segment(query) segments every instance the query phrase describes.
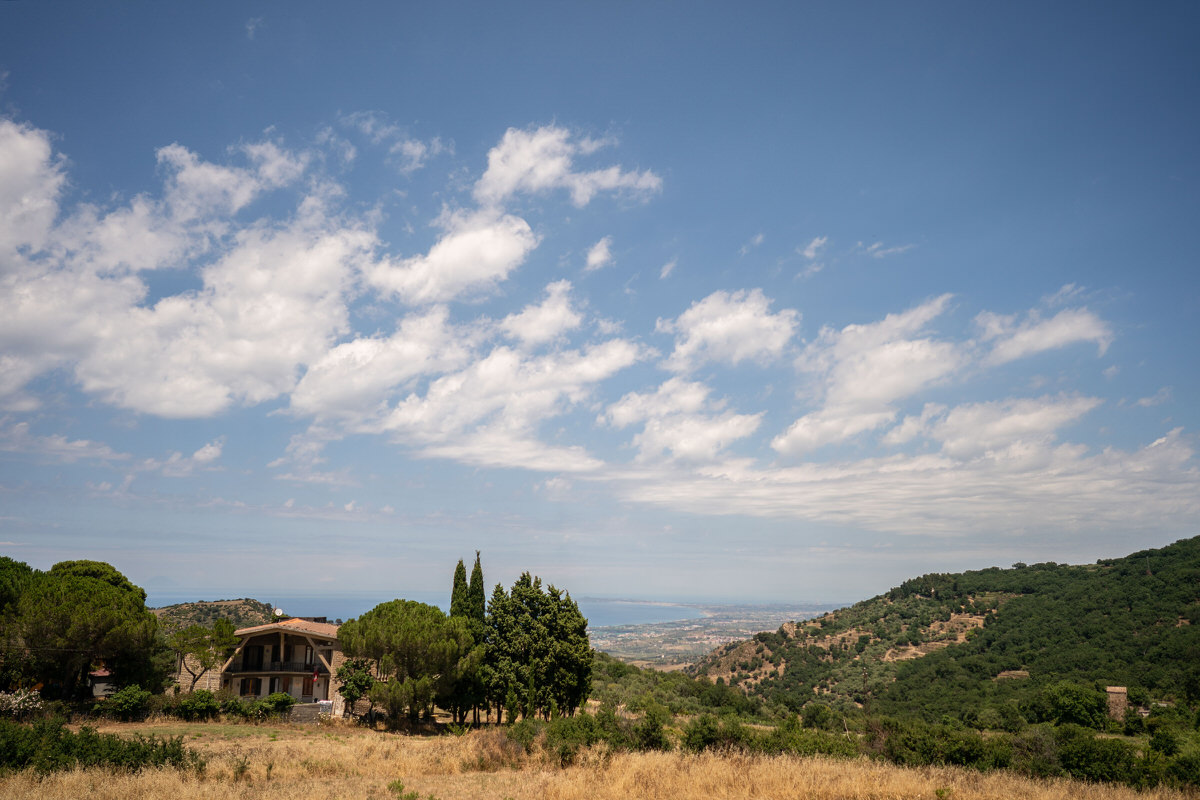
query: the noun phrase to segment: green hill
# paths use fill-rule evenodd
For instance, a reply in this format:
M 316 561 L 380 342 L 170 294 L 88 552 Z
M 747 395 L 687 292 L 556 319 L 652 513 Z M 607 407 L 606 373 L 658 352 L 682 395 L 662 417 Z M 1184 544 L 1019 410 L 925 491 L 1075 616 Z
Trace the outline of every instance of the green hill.
M 164 629 L 169 632 L 198 624 L 208 627 L 212 626 L 218 618 L 227 618 L 233 622 L 235 629 L 269 623 L 274 619 L 272 606 L 254 599 L 244 598 L 232 600 L 202 601 L 177 604 L 151 609 Z
M 872 713 L 939 720 L 947 717 L 973 722 L 972 715 L 1004 716 L 1020 708 L 1027 718 L 1034 716 L 1040 690 L 1063 679 L 1091 686 L 1127 685 L 1131 701 L 1200 700 L 1200 541 L 1199 537 L 1082 567 L 1050 563 L 947 574 L 931 574 L 910 580 L 889 592 L 807 622 L 785 624 L 779 630 L 721 648 L 694 667 L 693 672 L 739 686 L 750 695 L 797 710 L 816 698 L 838 708 L 867 707 Z

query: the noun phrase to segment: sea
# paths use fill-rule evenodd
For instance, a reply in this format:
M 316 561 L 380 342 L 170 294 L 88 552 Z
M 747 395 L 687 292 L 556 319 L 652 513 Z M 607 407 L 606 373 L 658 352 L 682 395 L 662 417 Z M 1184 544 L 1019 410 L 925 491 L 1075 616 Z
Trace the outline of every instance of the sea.
M 584 597 L 575 599 L 590 628 L 649 624 L 701 618 L 705 615 L 697 607 L 676 603 L 640 600 Z M 323 616 L 330 620 L 357 618 L 384 600 L 377 595 L 263 595 L 257 598 L 280 609 L 288 616 Z M 147 604 L 150 608 L 202 600 L 234 599 L 148 592 Z M 441 593 L 418 593 L 408 593 L 404 598 L 435 605 L 444 610 L 448 610 L 449 600 Z

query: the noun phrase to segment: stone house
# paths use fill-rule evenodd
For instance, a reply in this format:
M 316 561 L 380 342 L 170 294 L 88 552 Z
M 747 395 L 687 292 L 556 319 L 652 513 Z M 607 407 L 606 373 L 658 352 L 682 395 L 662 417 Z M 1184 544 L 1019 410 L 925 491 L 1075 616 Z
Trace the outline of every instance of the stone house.
M 320 619 L 291 618 L 234 631 L 240 641 L 231 656 L 219 667 L 204 674 L 195 685 L 195 689 L 230 690 L 247 700 L 254 700 L 278 692 L 290 694 L 303 704 L 330 700 L 332 713 L 342 715 L 344 701 L 337 689 L 336 671 L 345 659 L 337 636 L 338 626 Z M 186 688 L 191 682 L 191 677 L 181 663 L 178 672 L 179 683 Z

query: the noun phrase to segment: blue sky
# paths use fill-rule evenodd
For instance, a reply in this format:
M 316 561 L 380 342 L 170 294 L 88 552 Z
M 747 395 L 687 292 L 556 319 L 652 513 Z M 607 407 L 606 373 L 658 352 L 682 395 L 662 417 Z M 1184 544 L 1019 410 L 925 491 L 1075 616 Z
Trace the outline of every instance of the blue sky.
M 1197 534 L 1200 292 L 1196 269 L 1200 72 L 1195 4 L 705 4 L 324 4 L 0 4 L 0 552 L 43 568 L 72 557 L 108 560 L 155 596 L 427 595 L 447 588 L 455 561 L 481 549 L 489 583 L 530 570 L 578 595 L 697 600 L 848 602 L 920 573 L 1040 561 L 1089 562 Z

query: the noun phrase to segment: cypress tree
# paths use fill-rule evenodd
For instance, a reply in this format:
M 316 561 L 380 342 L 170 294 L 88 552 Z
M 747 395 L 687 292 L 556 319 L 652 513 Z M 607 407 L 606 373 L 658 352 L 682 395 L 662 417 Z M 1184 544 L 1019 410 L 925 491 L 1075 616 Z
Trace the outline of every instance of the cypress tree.
M 460 559 L 456 567 L 453 578 L 450 612 L 450 617 L 470 617 L 470 603 L 466 572 L 464 562 Z
M 470 580 L 468 592 L 469 604 L 468 616 L 479 622 L 483 622 L 485 618 L 485 590 L 480 560 L 480 553 L 476 550 L 476 557 Z

